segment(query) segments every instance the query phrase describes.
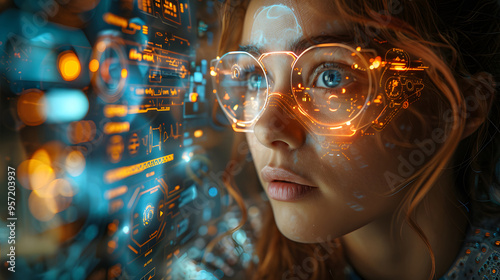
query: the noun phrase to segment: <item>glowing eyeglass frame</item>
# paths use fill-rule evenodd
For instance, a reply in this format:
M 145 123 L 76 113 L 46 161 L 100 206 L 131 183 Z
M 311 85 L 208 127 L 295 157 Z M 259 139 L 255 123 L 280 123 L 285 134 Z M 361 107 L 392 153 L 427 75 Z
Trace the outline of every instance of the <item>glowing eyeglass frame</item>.
M 294 103 L 287 106 L 295 110 L 297 108 L 301 115 L 308 118 L 309 122 L 302 122 L 307 126 L 311 126 L 305 123 L 310 123 L 318 125 L 318 122 L 312 119 L 301 107 L 293 87 L 293 79 L 294 69 L 297 61 L 309 51 L 316 48 L 325 47 L 339 47 L 351 51 L 353 55 L 357 55 L 362 64 L 360 68 L 364 68 L 367 73 L 369 87 L 364 103 L 355 116 L 337 126 L 325 125 L 320 125 L 313 128 L 312 132 L 321 135 L 353 136 L 359 128 L 372 126 L 376 130 L 382 130 L 392 118 L 396 115 L 399 110 L 408 108 L 408 105 L 418 99 L 423 88 L 423 83 L 421 78 L 413 76 L 413 72 L 408 76 L 401 76 L 400 73 L 404 73 L 415 70 L 418 72 L 427 68 L 420 63 L 417 67 L 411 67 L 410 55 L 401 49 L 393 48 L 387 51 L 383 62 L 377 55 L 376 51 L 372 49 L 363 49 L 363 53 L 372 53 L 374 57 L 378 58 L 377 64 L 373 63 L 370 65 L 361 53 L 361 47 L 355 49 L 347 45 L 338 43 L 328 43 L 311 46 L 305 50 L 298 56 L 293 52 L 289 51 L 283 51 L 269 52 L 261 54 L 258 59 L 250 53 L 243 51 L 235 51 L 226 53 L 222 57 L 212 60 L 211 74 L 214 78 L 214 84 L 217 83 L 216 79 L 218 66 L 224 56 L 231 54 L 243 54 L 251 56 L 263 70 L 264 77 L 267 85 L 265 102 L 260 111 L 251 121 L 242 121 L 235 118 L 224 107 L 224 103 L 216 90 L 214 89 L 218 101 L 227 118 L 229 119 L 234 130 L 238 132 L 253 132 L 253 126 L 268 107 L 271 95 L 284 96 L 278 93 L 269 93 L 270 87 L 268 80 L 266 68 L 261 61 L 266 57 L 273 54 L 281 54 L 290 55 L 293 59 L 291 66 L 290 79 L 290 86 L 293 97 Z M 385 67 L 381 76 L 378 87 L 383 88 L 390 78 L 409 79 L 420 87 L 419 88 L 406 90 L 413 91 L 408 94 L 402 90 L 398 96 L 389 96 L 386 89 L 385 99 L 390 99 L 390 105 L 385 105 L 377 114 L 372 121 L 361 125 L 355 126 L 351 123 L 365 112 L 371 101 L 379 101 L 374 103 L 382 103 L 380 94 L 374 94 L 374 82 L 375 70 L 381 66 L 387 66 L 391 67 Z M 395 52 L 399 53 L 404 57 L 407 64 L 406 66 L 399 61 L 388 62 L 389 52 Z

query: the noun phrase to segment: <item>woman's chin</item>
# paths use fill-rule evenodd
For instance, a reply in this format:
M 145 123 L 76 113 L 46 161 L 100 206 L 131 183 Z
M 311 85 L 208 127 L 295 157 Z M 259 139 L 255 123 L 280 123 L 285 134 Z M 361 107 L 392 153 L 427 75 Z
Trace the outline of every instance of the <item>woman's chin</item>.
M 323 235 L 327 235 L 327 233 L 321 231 L 324 231 L 321 225 L 317 224 L 312 218 L 308 217 L 306 213 L 302 212 L 294 211 L 297 209 L 287 209 L 287 207 L 278 207 L 273 208 L 276 223 L 278 228 L 283 235 L 287 238 L 293 241 L 301 243 L 316 243 L 324 241 Z

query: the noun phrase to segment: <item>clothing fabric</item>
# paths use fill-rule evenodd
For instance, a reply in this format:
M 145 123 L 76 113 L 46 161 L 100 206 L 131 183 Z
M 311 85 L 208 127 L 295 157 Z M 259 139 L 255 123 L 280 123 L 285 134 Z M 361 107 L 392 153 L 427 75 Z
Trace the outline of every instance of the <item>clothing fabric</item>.
M 494 219 L 487 219 L 483 221 L 476 226 L 470 226 L 468 230 L 463 244 L 455 261 L 446 274 L 438 280 L 500 280 L 500 218 Z M 346 270 L 349 280 L 363 280 L 351 267 Z
M 478 279 L 483 280 L 500 280 L 500 219 L 491 219 L 483 221 L 479 226 L 473 226 L 469 228 L 465 241 L 456 260 L 448 271 L 440 280 L 448 280 L 469 279 L 474 280 Z

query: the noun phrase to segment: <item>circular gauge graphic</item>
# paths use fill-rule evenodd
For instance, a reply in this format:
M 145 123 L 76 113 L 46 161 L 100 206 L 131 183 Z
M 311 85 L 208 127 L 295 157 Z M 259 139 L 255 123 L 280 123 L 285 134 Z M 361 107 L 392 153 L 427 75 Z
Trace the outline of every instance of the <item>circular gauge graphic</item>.
M 92 77 L 92 82 L 99 96 L 106 102 L 111 103 L 118 101 L 123 94 L 123 90 L 128 76 L 127 61 L 125 53 L 123 49 L 124 44 L 122 39 L 117 36 L 107 35 L 99 38 L 95 45 L 92 59 L 89 65 Z
M 143 213 L 143 220 L 142 218 L 143 224 L 146 228 L 147 227 L 150 225 L 154 217 L 155 212 L 155 208 L 150 204 L 148 204 L 144 210 Z

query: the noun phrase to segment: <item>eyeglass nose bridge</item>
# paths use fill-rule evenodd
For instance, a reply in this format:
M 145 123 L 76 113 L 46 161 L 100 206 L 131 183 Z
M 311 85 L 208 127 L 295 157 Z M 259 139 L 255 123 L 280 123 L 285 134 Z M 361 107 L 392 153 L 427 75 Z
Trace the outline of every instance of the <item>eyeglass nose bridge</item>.
M 284 89 L 282 88 L 290 87 L 285 92 L 281 92 L 282 94 L 291 93 L 291 84 L 290 80 L 292 71 L 298 57 L 294 52 L 288 51 L 278 51 L 274 52 L 270 52 L 262 54 L 258 59 L 259 64 L 266 74 L 267 81 L 267 92 L 270 93 L 276 92 L 275 88 Z
M 263 59 L 272 55 L 287 55 L 292 57 L 293 59 L 291 67 L 297 58 L 298 57 L 294 52 L 290 51 L 276 51 L 274 52 L 269 52 L 261 54 L 259 58 L 258 57 L 258 61 L 262 63 Z

